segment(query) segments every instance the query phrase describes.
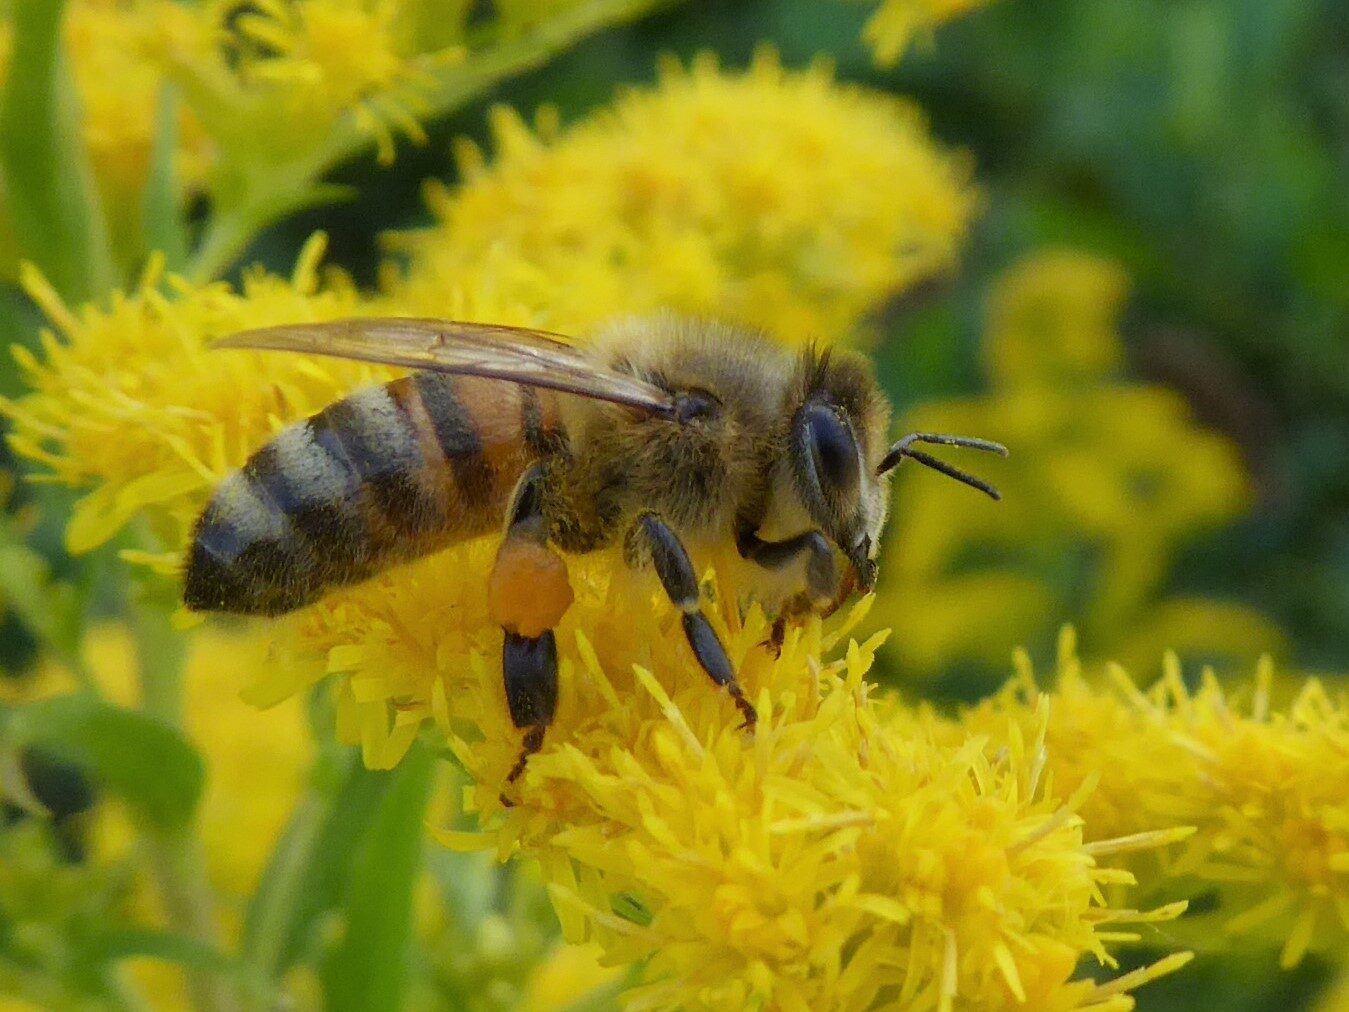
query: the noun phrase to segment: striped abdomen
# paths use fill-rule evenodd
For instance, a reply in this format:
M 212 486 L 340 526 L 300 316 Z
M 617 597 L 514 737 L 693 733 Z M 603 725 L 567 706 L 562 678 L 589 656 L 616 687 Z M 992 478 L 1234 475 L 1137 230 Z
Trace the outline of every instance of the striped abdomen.
M 187 564 L 184 601 L 191 609 L 277 615 L 308 604 L 330 589 L 362 581 L 385 568 L 499 527 L 519 473 L 560 438 L 556 395 L 506 382 L 423 372 L 381 386 L 365 389 L 282 431 L 219 486 L 197 525 Z

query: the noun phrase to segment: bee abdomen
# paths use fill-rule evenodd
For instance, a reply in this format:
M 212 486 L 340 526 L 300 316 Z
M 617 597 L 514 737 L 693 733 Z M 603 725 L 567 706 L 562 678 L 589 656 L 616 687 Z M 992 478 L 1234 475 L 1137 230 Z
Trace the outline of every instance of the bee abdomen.
M 380 387 L 366 389 L 283 431 L 220 485 L 198 523 L 187 566 L 184 599 L 190 609 L 276 615 L 308 604 L 330 589 L 362 581 L 378 571 L 496 527 L 518 475 L 533 457 L 542 419 L 556 421 L 555 401 L 507 383 L 419 373 Z

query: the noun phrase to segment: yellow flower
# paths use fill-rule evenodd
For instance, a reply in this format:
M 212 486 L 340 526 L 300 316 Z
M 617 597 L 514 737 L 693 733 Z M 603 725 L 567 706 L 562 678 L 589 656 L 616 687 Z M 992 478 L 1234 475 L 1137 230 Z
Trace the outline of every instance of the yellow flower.
M 1123 358 L 1117 327 L 1127 285 L 1116 266 L 1083 253 L 1054 251 L 1035 255 L 1008 272 L 991 296 L 984 352 L 993 389 L 988 395 L 921 406 L 903 420 L 904 430 L 974 432 L 995 438 L 1012 448 L 1010 460 L 985 465 L 1004 498 L 995 506 L 953 483 L 935 483 L 916 473 L 898 475 L 888 548 L 882 560 L 882 616 L 906 628 L 892 648 L 905 673 L 930 678 L 962 661 L 997 667 L 1019 642 L 1048 640 L 1057 624 L 1074 611 L 1089 643 L 1134 667 L 1152 664 L 1166 645 L 1244 663 L 1283 646 L 1281 633 L 1269 620 L 1238 604 L 1191 597 L 1161 597 L 1172 562 L 1185 542 L 1239 516 L 1247 500 L 1246 479 L 1235 449 L 1225 438 L 1195 426 L 1181 397 L 1166 389 L 1118 382 L 1111 376 Z
M 518 804 L 481 834 L 444 834 L 453 846 L 493 845 L 503 855 L 519 848 L 539 859 L 568 939 L 597 941 L 613 960 L 645 960 L 644 983 L 627 996 L 634 1008 L 706 1007 L 863 1008 L 887 999 L 911 1008 L 1003 1008 L 1015 1000 L 1040 1009 L 1076 1008 L 1109 997 L 1116 988 L 1069 979 L 1080 956 L 1090 953 L 1108 964 L 1099 926 L 1131 915 L 1102 908 L 1098 885 L 1117 876 L 1093 863 L 1114 844 L 1085 845 L 1075 810 L 1085 792 L 1065 801 L 1044 795 L 1038 780 L 1040 739 L 998 753 L 976 738 L 950 748 L 913 734 L 863 680 L 879 638 L 848 646 L 842 660 L 826 661 L 845 629 L 826 634 L 817 621 L 792 634 L 776 660 L 761 645 L 767 627 L 761 615 L 725 619 L 727 642 L 762 716 L 752 742 L 735 729 L 727 703 L 685 657 L 678 626 L 659 610 L 603 599 L 577 602 L 589 613 L 563 668 L 565 692 L 550 746 L 528 766 Z M 517 738 L 505 727 L 495 671 L 474 663 L 476 683 L 445 669 L 432 697 L 456 754 L 479 782 L 473 803 L 490 811 Z
M 320 290 L 317 271 L 322 241 L 309 244 L 289 281 L 255 272 L 246 276 L 241 294 L 220 283 L 195 287 L 171 280 L 172 299 L 160 290 L 159 270 L 153 263 L 137 290 L 114 296 L 108 309 L 69 310 L 34 272 L 26 272 L 26 285 L 61 335 L 44 335 L 41 359 L 20 347 L 13 349 L 31 393 L 18 402 L 0 401 L 0 410 L 13 418 L 12 447 L 50 470 L 47 479 L 91 492 L 79 502 L 66 534 L 71 551 L 83 552 L 106 541 L 143 511 L 170 552 L 161 562 L 171 569 L 212 486 L 282 424 L 318 410 L 357 385 L 387 373 L 350 364 L 208 351 L 211 338 L 265 322 L 350 316 L 361 311 L 359 297 L 340 277 Z
M 157 40 L 158 55 L 218 143 L 237 160 L 250 151 L 256 161 L 269 150 L 287 157 L 320 144 L 341 117 L 352 114 L 359 126 L 377 140 L 381 161 L 392 160 L 394 128 L 419 141 L 425 137 L 417 118 L 424 103 L 420 97 L 434 85 L 433 68 L 465 57 L 456 31 L 463 13 L 447 10 L 434 35 L 448 43 L 433 53 L 422 52 L 428 25 L 419 15 L 420 4 L 403 0 L 308 0 L 302 3 L 261 0 L 241 12 L 235 4 L 218 0 L 202 5 L 191 19 L 180 19 Z
M 562 695 L 543 752 L 530 760 L 515 807 L 503 811 L 498 796 L 521 739 L 508 718 L 498 667 L 499 634 L 488 622 L 479 578 L 490 560 L 489 546 L 470 545 L 391 573 L 283 622 L 276 655 L 287 676 L 268 675 L 263 690 L 284 693 L 326 675 L 338 677 L 340 732 L 364 744 L 368 762 L 392 763 L 431 712 L 475 784 L 466 797 L 489 820 L 483 834 L 444 833 L 447 842 L 537 856 L 568 939 L 598 941 L 612 961 L 648 960 L 648 982 L 632 996 L 636 1007 L 732 1007 L 756 1000 L 786 1008 L 861 1007 L 890 992 L 923 1007 L 1000 1007 L 1022 992 L 1036 1008 L 1072 1008 L 1114 993 L 1068 977 L 1084 952 L 1107 960 L 1098 926 L 1123 915 L 1099 907 L 1099 884 L 1118 876 L 1092 866 L 1114 843 L 1085 844 L 1075 810 L 1082 800 L 1047 797 L 1037 786 L 1036 738 L 1004 758 L 975 739 L 955 748 L 916 738 L 896 724 L 862 679 L 880 638 L 849 646 L 842 661 L 824 661 L 845 630 L 825 634 L 818 621 L 793 634 L 775 661 L 762 646 L 768 625 L 756 610 L 741 624 L 733 614 L 714 616 L 762 717 L 752 742 L 742 737 L 728 701 L 693 663 L 674 612 L 649 585 L 638 595 L 603 557 L 572 564 L 578 599 L 559 629 Z
M 1201 832 L 1192 840 L 1180 866 L 1222 885 L 1226 932 L 1282 942 L 1280 965 L 1294 967 L 1310 949 L 1342 954 L 1349 949 L 1349 698 L 1332 695 L 1318 679 L 1311 679 L 1283 713 L 1271 709 L 1269 697 L 1273 665 L 1263 660 L 1246 701 L 1224 690 L 1211 671 L 1205 671 L 1199 689 L 1191 692 L 1183 680 L 1175 654 L 1168 656 L 1164 677 L 1145 699 L 1133 697 L 1140 710 L 1166 726 L 1192 752 L 1203 791 Z
M 883 66 L 893 66 L 915 41 L 929 35 L 937 26 L 987 2 L 987 0 L 883 0 L 863 29 L 863 38 L 872 49 L 876 61 Z
M 1124 351 L 1118 333 L 1119 316 L 1128 294 L 1128 278 L 1116 263 L 1064 249 L 1043 250 L 1005 272 L 991 295 L 987 315 L 988 338 L 983 351 L 993 385 L 1002 388 L 1058 388 L 1097 384 L 1104 377 L 1115 375 L 1124 363 Z
M 1199 786 L 1190 752 L 1168 730 L 1111 691 L 1103 691 L 1085 676 L 1077 652 L 1077 637 L 1070 626 L 1060 632 L 1056 670 L 1051 689 L 1038 686 L 1029 656 L 1021 649 L 1014 654 L 1016 674 L 997 695 L 961 713 L 957 734 L 984 734 L 997 739 L 1005 735 L 1009 720 L 1016 720 L 1024 736 L 1037 718 L 1043 699 L 1048 701 L 1050 715 L 1046 735 L 1046 772 L 1060 790 L 1071 792 L 1099 777 L 1099 782 L 1080 808 L 1088 840 L 1121 837 L 1192 823 L 1197 816 Z
M 962 715 L 961 731 L 997 735 L 996 725 L 1010 716 L 1024 728 L 1049 702 L 1046 773 L 1063 792 L 1099 778 L 1099 784 L 1080 809 L 1090 836 L 1126 837 L 1184 823 L 1198 830 L 1160 865 L 1132 866 L 1150 890 L 1174 891 L 1189 879 L 1216 884 L 1221 900 L 1215 916 L 1188 926 L 1190 917 L 1171 929 L 1212 939 L 1215 918 L 1232 939 L 1282 943 L 1282 965 L 1295 965 L 1310 948 L 1341 953 L 1349 943 L 1349 699 L 1333 697 L 1318 679 L 1304 680 L 1285 708 L 1274 709 L 1272 664 L 1262 662 L 1253 685 L 1227 692 L 1207 670 L 1197 691 L 1187 688 L 1174 653 L 1167 657 L 1164 676 L 1144 693 L 1120 667 L 1111 667 L 1108 687 L 1093 687 L 1083 676 L 1071 629 L 1061 634 L 1057 679 L 1051 692 L 1039 690 L 1024 654 L 1018 658 L 1019 677 L 1001 696 Z
M 463 316 L 476 292 L 498 292 L 536 322 L 566 332 L 583 331 L 615 315 L 670 309 L 746 323 L 791 341 L 844 339 L 882 299 L 951 264 L 975 205 L 965 162 L 933 147 L 916 108 L 896 100 L 834 83 L 825 69 L 789 73 L 765 50 L 746 73 L 720 72 L 711 57 L 700 57 L 687 72 L 665 64 L 657 87 L 624 93 L 612 110 L 561 131 L 552 115 L 542 115 L 534 133 L 515 114 L 500 109 L 492 118 L 497 156 L 490 168 L 471 144 L 459 146 L 465 184 L 457 190 L 430 192 L 438 227 L 401 243 L 415 262 L 397 297 L 416 312 Z

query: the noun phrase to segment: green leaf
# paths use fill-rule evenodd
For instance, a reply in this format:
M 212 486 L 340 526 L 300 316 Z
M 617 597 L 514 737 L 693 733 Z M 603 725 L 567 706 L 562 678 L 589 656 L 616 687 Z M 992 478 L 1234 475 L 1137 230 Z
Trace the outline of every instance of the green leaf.
M 135 957 L 152 957 L 187 967 L 219 973 L 236 973 L 239 965 L 227 955 L 208 943 L 185 935 L 162 931 L 129 928 L 99 933 L 87 941 L 80 951 L 76 961 L 89 965 Z
M 203 789 L 204 762 L 188 740 L 174 727 L 146 713 L 122 708 L 83 694 L 57 697 L 28 704 L 15 710 L 5 730 L 9 744 L 15 747 L 38 747 L 85 770 L 104 789 L 124 799 L 145 821 L 162 830 L 180 829 L 191 820 Z
M 78 301 L 101 295 L 114 285 L 114 274 L 103 215 L 84 149 L 74 88 L 61 45 L 60 33 L 64 8 L 63 0 L 16 0 L 12 5 L 13 40 L 4 93 L 0 101 L 0 165 L 9 215 L 18 243 L 20 256 L 35 263 L 66 300 Z
M 345 932 L 341 941 L 327 956 L 321 970 L 327 1010 L 400 1009 L 404 1003 L 412 970 L 413 912 L 414 887 L 421 867 L 425 812 L 435 760 L 425 747 L 414 747 L 390 776 L 389 785 L 354 856 L 344 904 Z
M 328 913 L 341 907 L 354 858 L 355 844 L 367 831 L 391 781 L 391 775 L 364 769 L 354 749 L 333 749 L 320 758 L 312 778 L 318 785 L 297 807 L 276 847 L 248 908 L 243 929 L 242 950 L 248 963 L 266 977 L 279 978 L 296 962 L 314 958 L 318 948 L 316 928 Z
M 21 618 L 28 629 L 73 668 L 78 678 L 85 680 L 80 653 L 85 601 L 75 586 L 52 580 L 49 562 L 43 555 L 29 547 L 7 519 L 0 516 L 0 601 Z

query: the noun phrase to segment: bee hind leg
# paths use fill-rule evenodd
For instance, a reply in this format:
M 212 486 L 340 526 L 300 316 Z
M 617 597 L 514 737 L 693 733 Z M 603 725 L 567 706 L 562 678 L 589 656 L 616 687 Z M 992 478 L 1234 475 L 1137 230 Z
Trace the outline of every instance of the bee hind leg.
M 529 757 L 541 749 L 546 730 L 553 720 L 557 699 L 558 660 L 554 628 L 573 600 L 564 559 L 549 545 L 543 506 L 544 467 L 536 464 L 523 474 L 513 496 L 506 533 L 498 552 L 488 585 L 489 614 L 503 629 L 502 671 L 506 697 L 513 724 L 525 730 L 520 754 L 505 781 L 511 785 L 523 774 Z M 514 804 L 503 793 L 500 800 L 507 806 Z
M 715 631 L 701 610 L 697 578 L 687 552 L 674 531 L 656 513 L 646 512 L 639 516 L 628 533 L 625 543 L 626 554 L 631 565 L 649 561 L 653 566 L 667 595 L 681 612 L 685 635 L 698 662 L 717 685 L 725 687 L 743 717 L 743 727 L 753 729 L 757 721 L 757 713 L 738 683 L 729 658 Z

